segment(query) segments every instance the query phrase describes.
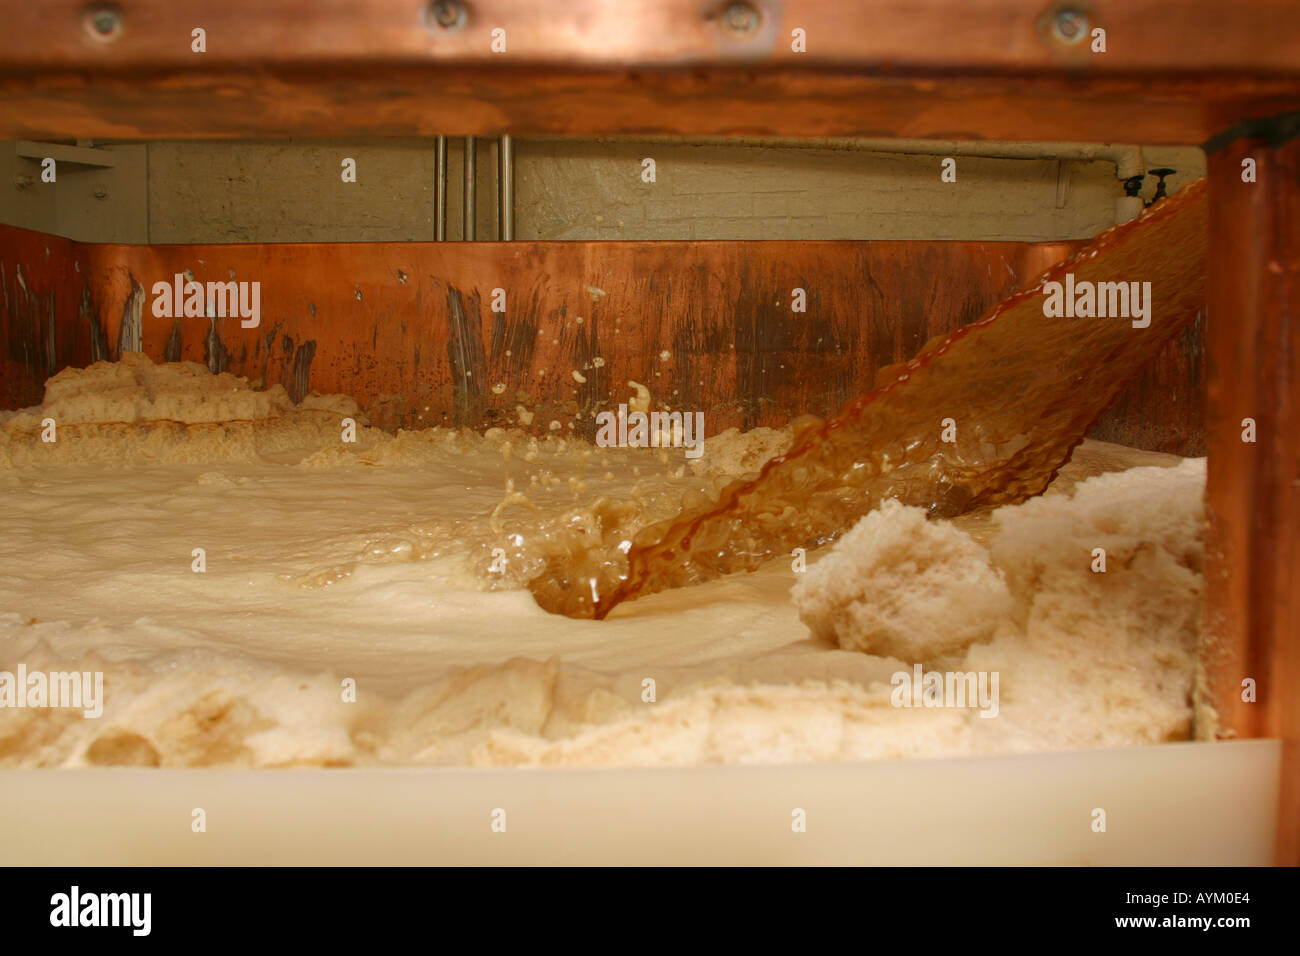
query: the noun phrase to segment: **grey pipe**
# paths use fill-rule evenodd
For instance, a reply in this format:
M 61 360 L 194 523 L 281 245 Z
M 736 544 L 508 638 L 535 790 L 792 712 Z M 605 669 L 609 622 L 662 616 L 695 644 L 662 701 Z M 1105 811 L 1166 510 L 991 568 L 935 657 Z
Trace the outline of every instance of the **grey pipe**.
M 502 135 L 499 142 L 498 155 L 498 198 L 499 240 L 510 241 L 514 238 L 513 195 L 513 147 L 512 136 Z
M 476 237 L 476 142 L 474 137 L 468 135 L 465 139 L 464 167 L 463 212 L 463 241 L 474 241 Z
M 445 235 L 447 214 L 446 203 L 447 179 L 447 136 L 436 136 L 435 238 L 437 242 L 445 241 Z
M 796 139 L 709 136 L 699 137 L 665 136 L 593 137 L 597 143 L 627 143 L 679 145 L 711 145 L 741 147 L 763 147 L 829 149 L 948 156 L 969 156 L 1016 159 L 1052 159 L 1085 161 L 1106 160 L 1117 165 L 1117 178 L 1122 180 L 1145 172 L 1141 148 L 1137 145 L 1060 142 L 1011 142 L 967 140 L 812 138 Z M 562 137 L 530 137 L 530 141 L 563 142 Z

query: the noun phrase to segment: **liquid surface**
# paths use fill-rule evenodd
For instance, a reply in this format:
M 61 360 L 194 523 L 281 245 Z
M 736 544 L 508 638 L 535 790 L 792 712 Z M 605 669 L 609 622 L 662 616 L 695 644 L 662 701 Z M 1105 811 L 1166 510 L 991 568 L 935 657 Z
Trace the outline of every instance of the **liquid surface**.
M 779 559 L 753 573 L 653 595 L 603 622 L 577 621 L 540 610 L 512 568 L 490 570 L 492 548 L 595 510 L 598 501 L 644 502 L 649 514 L 670 514 L 683 489 L 701 489 L 752 471 L 791 437 L 778 431 L 711 440 L 705 459 L 721 471 L 707 480 L 654 451 L 439 430 L 392 435 L 362 427 L 356 445 L 339 444 L 338 419 L 356 408 L 339 396 L 260 408 L 243 405 L 246 383 L 186 367 L 150 366 L 142 358 L 62 373 L 50 406 L 0 420 L 0 671 L 103 671 L 105 708 L 97 720 L 62 708 L 0 708 L 0 766 L 685 766 L 716 763 L 780 763 L 1119 746 L 1187 737 L 1197 629 L 1204 462 L 1090 442 L 1078 448 L 1044 497 L 927 527 L 981 542 L 1004 575 L 1013 601 L 983 642 L 927 660 L 927 666 L 997 671 L 1002 676 L 997 720 L 971 709 L 891 707 L 891 676 L 910 665 L 876 649 L 846 649 L 854 634 L 820 638 L 801 618 L 815 602 L 831 609 L 854 597 L 831 587 L 803 587 L 802 611 L 789 592 L 827 562 L 878 585 L 895 582 L 893 632 L 931 643 L 952 601 L 930 611 L 926 585 L 907 571 L 925 552 L 888 513 L 890 554 L 809 553 L 807 576 Z M 1090 574 L 1085 557 L 1100 540 L 1115 556 L 1117 574 Z M 35 437 L 50 408 L 68 420 L 54 446 Z M 503 507 L 505 471 L 532 504 Z M 196 547 L 207 555 L 203 573 L 193 570 Z M 354 681 L 355 700 L 344 699 L 343 681 Z M 215 421 L 220 408 L 242 419 Z

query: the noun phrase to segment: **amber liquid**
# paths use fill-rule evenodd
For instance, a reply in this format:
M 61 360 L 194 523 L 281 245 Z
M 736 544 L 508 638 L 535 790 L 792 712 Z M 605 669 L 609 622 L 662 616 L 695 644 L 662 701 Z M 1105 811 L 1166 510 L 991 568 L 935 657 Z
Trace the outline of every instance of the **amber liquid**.
M 1137 220 L 1105 231 L 1094 242 L 971 325 L 929 341 L 911 362 L 881 370 L 875 390 L 847 404 L 838 415 L 800 430 L 790 451 L 769 461 L 755 480 L 732 482 L 714 500 L 687 502 L 678 516 L 628 535 L 628 509 L 612 505 L 557 544 L 529 586 L 540 606 L 552 612 L 580 618 L 604 618 L 619 602 L 757 567 L 769 559 L 831 542 L 886 498 L 926 508 L 932 516 L 953 517 L 975 509 L 1018 501 L 1042 493 L 1096 420 L 1124 388 L 1203 307 L 1207 234 L 1206 187 L 1203 179 L 1145 211 Z M 1062 280 L 1071 272 L 1076 282 L 1151 282 L 1149 328 L 1135 328 L 1128 317 L 1045 317 L 1043 283 Z

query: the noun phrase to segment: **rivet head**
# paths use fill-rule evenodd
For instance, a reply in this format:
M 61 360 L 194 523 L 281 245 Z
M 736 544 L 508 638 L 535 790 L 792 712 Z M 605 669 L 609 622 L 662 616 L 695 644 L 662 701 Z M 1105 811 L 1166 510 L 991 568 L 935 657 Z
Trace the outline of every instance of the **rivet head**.
M 468 21 L 468 12 L 462 0 L 434 0 L 426 7 L 426 22 L 429 27 L 444 30 L 454 30 L 465 26 Z
M 760 17 L 758 12 L 753 5 L 743 0 L 737 0 L 728 4 L 723 11 L 721 18 L 721 22 L 724 28 L 733 33 L 741 34 L 750 33 L 757 29 Z
M 87 33 L 94 39 L 101 41 L 114 41 L 121 35 L 123 28 L 123 15 L 121 9 L 112 4 L 96 4 L 87 8 L 83 15 L 83 26 Z
M 1090 23 L 1087 14 L 1079 8 L 1066 6 L 1057 11 L 1052 18 L 1051 29 L 1053 36 L 1061 42 L 1068 44 L 1078 43 L 1089 34 Z

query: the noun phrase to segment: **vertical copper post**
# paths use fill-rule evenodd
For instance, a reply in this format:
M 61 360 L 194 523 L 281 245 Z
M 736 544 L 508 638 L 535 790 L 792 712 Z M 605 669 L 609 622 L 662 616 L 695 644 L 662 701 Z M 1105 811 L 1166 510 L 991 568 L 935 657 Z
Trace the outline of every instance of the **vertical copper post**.
M 1276 862 L 1300 865 L 1300 139 L 1286 139 L 1291 120 L 1250 125 L 1208 144 L 1211 207 L 1207 287 L 1207 432 L 1209 453 L 1206 642 L 1202 652 L 1203 698 L 1218 710 L 1217 727 L 1200 725 L 1202 735 L 1281 738 L 1283 747 Z M 1255 442 L 1242 440 L 1247 418 L 1255 422 Z M 1246 680 L 1254 681 L 1255 703 L 1243 699 Z

